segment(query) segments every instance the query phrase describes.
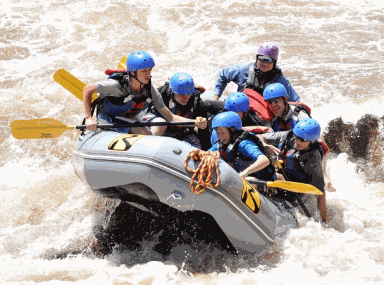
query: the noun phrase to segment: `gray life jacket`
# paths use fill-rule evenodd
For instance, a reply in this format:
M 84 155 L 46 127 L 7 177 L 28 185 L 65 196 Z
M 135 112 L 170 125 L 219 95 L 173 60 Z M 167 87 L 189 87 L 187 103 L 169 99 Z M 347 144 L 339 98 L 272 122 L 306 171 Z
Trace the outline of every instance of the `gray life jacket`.
M 279 78 L 279 77 L 283 76 L 281 69 L 277 66 L 276 66 L 270 71 L 264 74 L 262 74 L 260 70 L 256 67 L 256 62 L 251 62 L 248 66 L 248 77 L 244 89 L 248 88 L 253 90 L 260 94 L 263 94 L 264 89 L 269 85 L 276 82 Z M 261 78 L 261 77 L 265 78 L 264 82 L 260 84 Z

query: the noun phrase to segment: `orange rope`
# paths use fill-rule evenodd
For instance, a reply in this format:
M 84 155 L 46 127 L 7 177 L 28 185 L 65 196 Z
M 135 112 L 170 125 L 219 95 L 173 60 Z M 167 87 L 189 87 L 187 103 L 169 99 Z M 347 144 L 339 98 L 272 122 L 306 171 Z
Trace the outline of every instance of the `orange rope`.
M 219 169 L 217 161 L 221 154 L 217 151 L 211 152 L 213 151 L 207 151 L 207 152 L 197 149 L 190 151 L 187 155 L 184 161 L 184 166 L 189 172 L 194 173 L 191 179 L 190 186 L 192 190 L 195 194 L 199 194 L 205 191 L 206 187 L 210 187 L 215 188 L 220 185 Z M 187 164 L 188 160 L 190 157 L 195 160 L 200 160 L 199 165 L 196 170 L 190 169 Z M 217 183 L 214 185 L 212 185 L 213 172 L 216 172 L 217 179 Z M 198 182 L 195 188 L 193 187 L 193 183 L 196 178 Z M 203 188 L 199 190 L 200 186 Z

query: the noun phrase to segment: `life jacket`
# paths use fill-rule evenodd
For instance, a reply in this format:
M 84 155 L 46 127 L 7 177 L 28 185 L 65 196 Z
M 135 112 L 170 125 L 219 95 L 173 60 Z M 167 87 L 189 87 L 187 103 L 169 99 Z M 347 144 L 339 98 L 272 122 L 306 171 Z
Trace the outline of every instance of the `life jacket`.
M 120 73 L 127 72 L 127 69 L 107 69 L 106 71 L 105 69 L 105 74 L 109 76 L 115 73 Z
M 263 94 L 265 88 L 269 85 L 276 82 L 283 75 L 281 69 L 277 66 L 276 66 L 270 71 L 262 75 L 265 77 L 265 81 L 262 83 L 260 83 L 261 72 L 260 71 L 256 66 L 256 62 L 251 62 L 248 66 L 248 77 L 244 89 L 251 89 L 255 91 L 260 94 Z
M 287 120 L 286 121 L 279 118 L 278 118 L 272 122 L 272 127 L 275 132 L 280 131 L 284 131 L 291 130 L 294 128 L 298 121 L 298 117 L 300 112 L 303 111 L 310 117 L 311 117 L 311 109 L 305 104 L 301 102 L 288 102 L 289 105 L 292 110 L 291 106 L 294 107 L 292 111 L 292 113 L 291 117 Z
M 295 140 L 293 138 L 294 134 L 292 129 L 288 134 L 286 139 L 281 147 L 281 152 L 279 156 L 283 161 L 285 172 L 290 178 L 295 177 L 292 181 L 308 183 L 311 183 L 311 180 L 304 170 L 304 162 L 300 158 L 304 153 L 313 151 L 317 151 L 320 153 L 321 159 L 329 152 L 328 146 L 322 141 L 317 141 L 311 144 L 309 148 L 305 150 L 299 151 L 295 150 L 294 147 Z
M 197 105 L 200 99 L 200 95 L 206 90 L 204 88 L 200 89 L 195 88 L 195 92 L 193 95 L 193 100 L 188 101 L 187 106 L 182 106 L 175 101 L 169 91 L 169 82 L 167 82 L 162 86 L 157 89 L 161 95 L 163 99 L 164 103 L 173 114 L 186 118 L 191 119 L 198 117 L 195 113 Z M 187 127 L 172 126 L 170 129 L 178 130 L 180 133 L 182 129 L 184 134 L 179 133 L 181 136 L 190 134 L 193 128 Z M 152 108 L 151 112 L 155 112 L 154 108 Z
M 245 139 L 248 139 L 255 143 L 255 144 L 260 150 L 264 155 L 265 153 L 264 146 L 260 139 L 255 134 L 245 131 L 243 131 L 241 135 L 232 143 L 230 143 L 225 149 L 221 141 L 217 142 L 219 143 L 218 148 L 220 152 L 221 156 L 226 162 L 232 166 L 236 163 L 244 163 L 244 169 L 248 167 L 255 162 L 249 157 L 243 155 L 239 150 L 239 143 Z M 250 175 L 259 179 L 266 180 L 275 180 L 274 178 L 275 170 L 271 162 L 268 166 Z
M 193 104 L 189 101 L 186 107 L 190 109 L 186 112 L 181 112 L 177 105 L 179 104 L 173 100 L 172 96 L 169 91 L 169 82 L 166 82 L 164 85 L 158 88 L 159 93 L 162 95 L 163 100 L 165 104 L 173 114 L 183 116 L 187 113 L 189 113 L 193 114 L 198 103 L 200 99 L 200 95 L 206 90 L 204 88 L 200 89 L 196 88 L 194 93 L 193 95 L 194 101 L 193 99 Z
M 91 112 L 93 113 L 97 105 L 97 111 L 105 113 L 113 119 L 116 116 L 120 116 L 128 118 L 132 118 L 136 116 L 140 113 L 146 114 L 153 104 L 152 102 L 151 85 L 151 80 L 146 84 L 144 86 L 143 91 L 147 93 L 148 97 L 143 94 L 143 96 L 137 97 L 130 94 L 126 94 L 126 96 L 118 97 L 108 96 L 102 99 L 97 99 L 92 103 L 91 108 Z M 104 72 L 110 76 L 107 78 L 117 80 L 124 90 L 128 90 L 129 84 L 129 76 L 126 71 L 120 72 L 120 69 L 108 69 Z
M 256 134 L 260 134 L 268 132 L 270 129 L 269 127 L 261 126 L 245 126 L 243 127 L 242 128 L 242 129 L 248 132 L 251 132 Z
M 248 96 L 250 104 L 250 110 L 254 112 L 257 115 L 260 120 L 267 121 L 271 120 L 275 117 L 274 116 L 272 112 L 269 108 L 267 102 L 265 102 L 263 96 L 251 89 L 244 89 L 243 92 L 244 93 Z

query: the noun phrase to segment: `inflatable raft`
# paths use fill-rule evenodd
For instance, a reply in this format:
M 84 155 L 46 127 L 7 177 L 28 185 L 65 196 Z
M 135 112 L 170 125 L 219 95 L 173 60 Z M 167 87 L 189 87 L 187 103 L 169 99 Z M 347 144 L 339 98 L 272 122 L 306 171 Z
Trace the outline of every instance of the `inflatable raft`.
M 194 148 L 187 144 L 176 139 L 167 137 L 147 136 L 120 133 L 112 131 L 98 131 L 84 133 L 80 138 L 73 152 L 73 162 L 75 171 L 79 178 L 91 187 L 93 191 L 110 198 L 118 198 L 125 202 L 134 201 L 132 205 L 145 204 L 152 201 L 175 209 L 179 212 L 206 213 L 216 225 L 211 224 L 210 227 L 218 226 L 221 230 L 222 238 L 228 240 L 238 253 L 262 254 L 266 249 L 267 245 L 274 242 L 276 236 L 283 234 L 289 229 L 297 226 L 297 222 L 291 210 L 258 193 L 254 188 L 226 163 L 222 159 L 218 159 L 218 166 L 220 182 L 218 188 L 207 187 L 203 193 L 195 194 L 191 189 L 190 182 L 193 174 L 185 168 L 197 169 L 200 162 L 190 158 L 184 163 L 186 157 Z M 217 176 L 213 173 L 212 180 L 213 186 L 217 181 Z

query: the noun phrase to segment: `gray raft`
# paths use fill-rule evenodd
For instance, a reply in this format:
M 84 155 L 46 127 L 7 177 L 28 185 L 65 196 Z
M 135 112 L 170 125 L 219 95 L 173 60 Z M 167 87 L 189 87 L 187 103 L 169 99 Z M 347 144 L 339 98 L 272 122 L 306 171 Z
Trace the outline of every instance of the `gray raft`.
M 216 189 L 208 187 L 202 194 L 194 194 L 189 186 L 193 174 L 187 171 L 184 166 L 185 156 L 194 148 L 189 145 L 176 139 L 167 137 L 145 136 L 118 133 L 113 131 L 89 132 L 80 138 L 73 152 L 73 163 L 77 175 L 96 192 L 108 197 L 124 199 L 125 193 L 139 196 L 148 200 L 160 202 L 180 211 L 201 211 L 211 216 L 216 222 L 238 253 L 263 254 L 268 244 L 274 242 L 276 235 L 284 234 L 289 229 L 297 226 L 297 222 L 291 211 L 257 192 L 251 185 L 240 177 L 236 171 L 220 158 L 218 162 L 219 166 L 220 184 Z M 196 169 L 200 162 L 189 159 L 188 166 L 192 169 Z M 214 174 L 212 184 L 217 182 Z M 137 184 L 144 187 L 132 187 Z

